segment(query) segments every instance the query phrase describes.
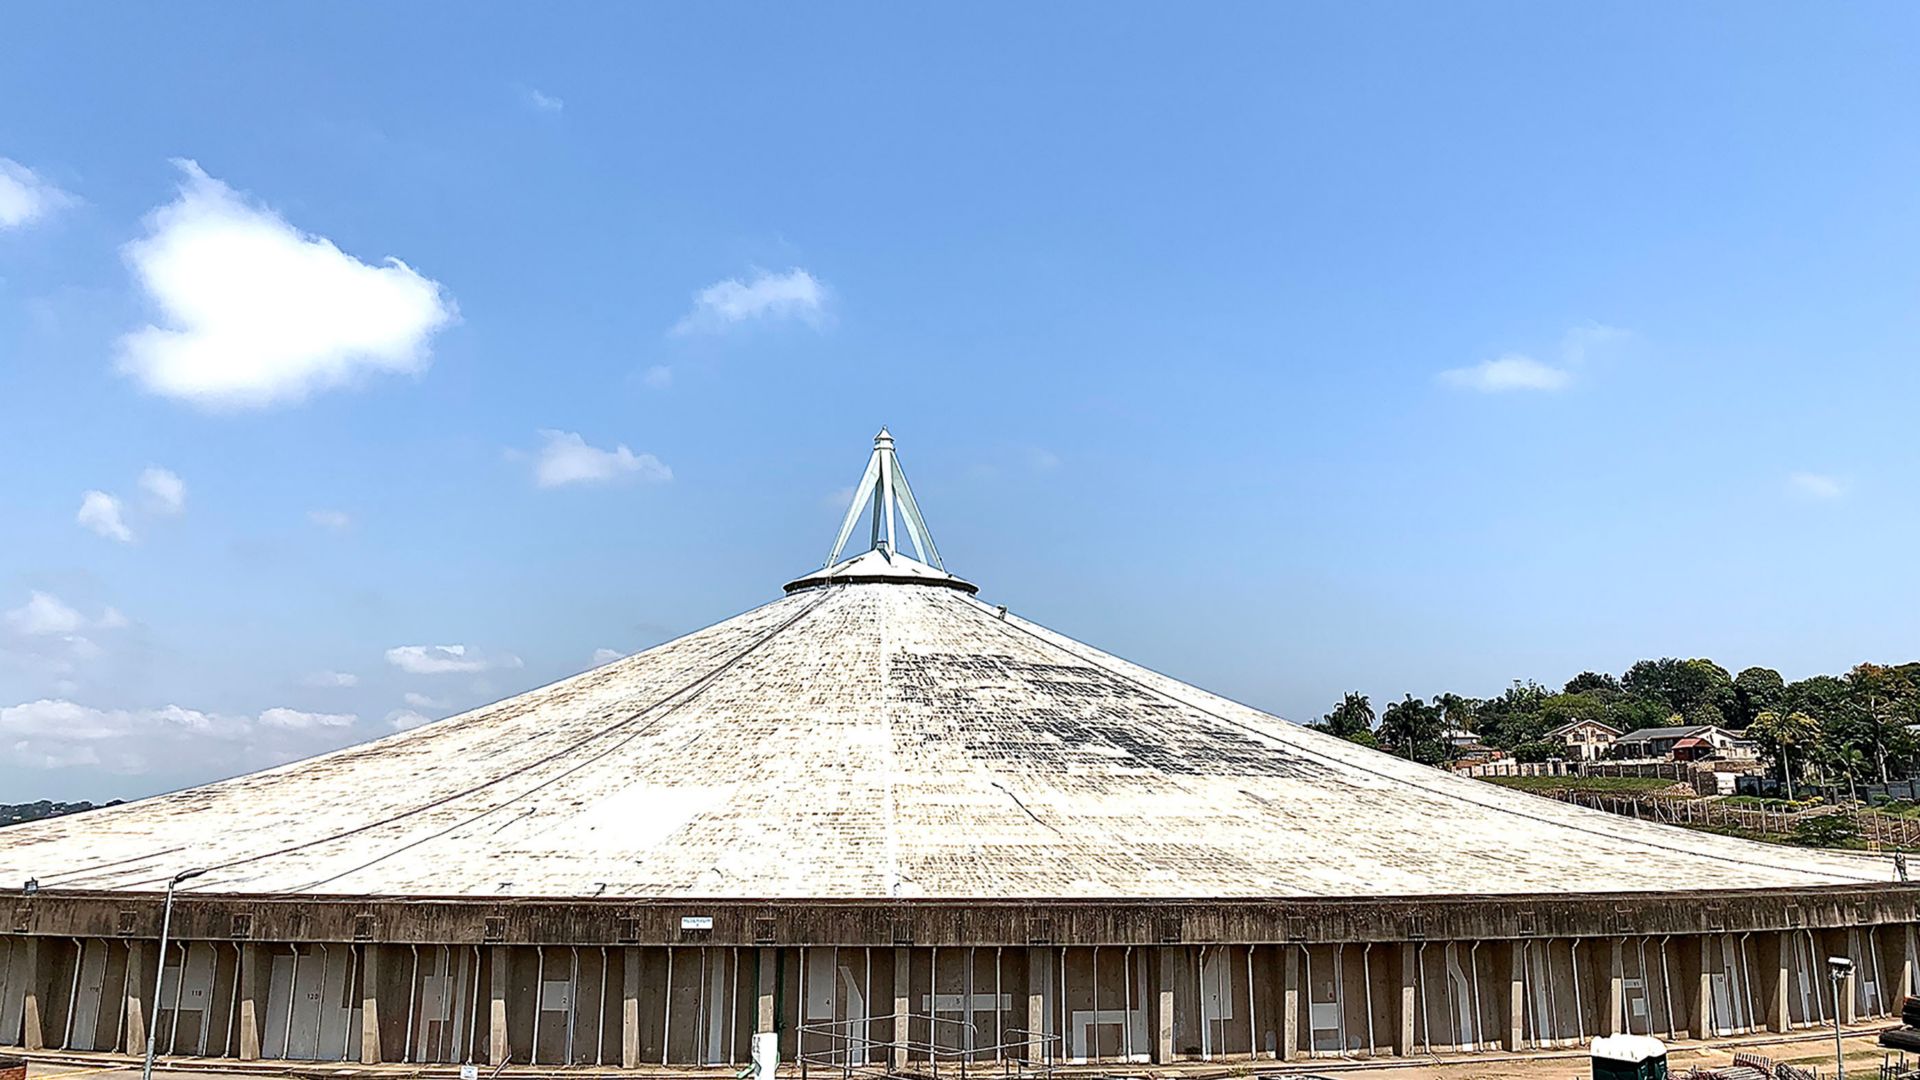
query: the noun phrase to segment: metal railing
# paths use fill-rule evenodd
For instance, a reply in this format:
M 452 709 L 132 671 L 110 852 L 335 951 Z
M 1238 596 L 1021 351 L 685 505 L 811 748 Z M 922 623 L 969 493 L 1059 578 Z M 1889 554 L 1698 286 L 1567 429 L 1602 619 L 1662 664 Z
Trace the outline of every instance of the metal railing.
M 1008 1027 L 997 1032 L 998 1042 L 980 1046 L 977 1024 L 925 1014 L 897 1013 L 847 1020 L 799 1025 L 797 1060 L 802 1080 L 814 1071 L 851 1080 L 855 1077 L 923 1077 L 939 1080 L 943 1061 L 949 1077 L 965 1080 L 968 1076 L 1050 1080 L 1060 1059 L 1062 1036 Z M 898 1033 L 904 1020 L 907 1037 L 874 1038 L 871 1033 L 877 1024 L 882 1031 Z M 923 1024 L 928 1037 L 924 1041 L 911 1038 L 916 1027 Z

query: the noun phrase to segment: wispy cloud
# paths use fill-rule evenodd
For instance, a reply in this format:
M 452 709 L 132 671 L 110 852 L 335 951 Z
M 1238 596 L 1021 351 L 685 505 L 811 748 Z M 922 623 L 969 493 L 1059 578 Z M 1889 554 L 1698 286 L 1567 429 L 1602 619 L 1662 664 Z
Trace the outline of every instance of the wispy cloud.
M 37 700 L 0 708 L 0 744 L 9 748 L 8 763 L 38 769 L 87 767 L 130 776 L 190 764 L 199 769 L 253 768 L 307 754 L 339 742 L 356 721 L 352 715 L 305 712 L 288 708 L 273 708 L 256 715 L 212 713 L 173 705 L 150 708 L 99 708 L 61 698 Z
M 665 389 L 672 386 L 674 378 L 673 370 L 670 366 L 662 365 L 655 365 L 648 368 L 643 375 L 642 380 L 647 387 L 655 389 Z
M 1787 481 L 1790 490 L 1802 496 L 1823 500 L 1833 500 L 1841 498 L 1847 493 L 1848 485 L 1846 481 L 1833 475 L 1804 471 L 1795 471 L 1788 474 Z
M 309 674 L 303 681 L 306 686 L 324 688 L 349 688 L 357 686 L 360 680 L 356 674 L 329 670 Z
M 325 530 L 337 533 L 344 532 L 352 526 L 352 517 L 344 511 L 324 509 L 316 509 L 308 512 L 307 517 L 311 523 Z
M 1450 385 L 1487 393 L 1495 393 L 1519 390 L 1553 391 L 1563 389 L 1572 381 L 1571 373 L 1566 369 L 1554 367 L 1522 354 L 1508 354 L 1466 367 L 1451 369 L 1441 372 L 1440 379 Z
M 432 718 L 417 711 L 409 709 L 391 711 L 386 718 L 386 722 L 396 731 L 406 731 L 433 722 Z
M 793 268 L 781 275 L 759 270 L 747 279 L 731 278 L 710 285 L 695 294 L 695 307 L 673 327 L 674 334 L 716 333 L 748 322 L 796 319 L 817 326 L 823 318 L 829 292 L 823 284 L 804 269 Z
M 73 197 L 25 166 L 6 158 L 0 158 L 0 229 L 19 228 L 39 221 L 76 202 Z
M 520 89 L 522 100 L 535 111 L 554 114 L 561 113 L 565 107 L 565 101 L 559 97 L 544 92 L 537 88 L 523 85 Z
M 122 337 L 117 366 L 149 391 L 206 408 L 251 408 L 301 401 L 313 393 L 382 373 L 418 374 L 430 363 L 428 340 L 457 316 L 444 288 L 395 258 L 375 267 L 346 254 L 326 238 L 302 232 L 269 208 L 251 203 L 191 161 L 177 161 L 184 175 L 178 198 L 148 217 L 148 235 L 127 245 L 124 257 L 162 319 Z
M 1547 362 L 1525 353 L 1511 352 L 1467 366 L 1443 370 L 1437 377 L 1443 384 L 1483 393 L 1502 393 L 1518 391 L 1554 392 L 1566 389 L 1599 346 L 1631 336 L 1626 330 L 1597 323 L 1586 323 L 1568 330 L 1558 344 L 1558 362 Z
M 493 654 L 482 653 L 462 644 L 445 645 L 404 645 L 386 650 L 385 657 L 389 664 L 410 674 L 428 675 L 474 673 L 496 669 L 513 669 L 522 667 L 523 663 L 519 657 L 507 653 Z
M 141 475 L 138 482 L 141 489 L 148 496 L 148 504 L 154 512 L 167 515 L 178 515 L 184 511 L 186 488 L 180 477 L 171 471 L 160 467 L 148 467 Z
M 607 664 L 624 657 L 626 654 L 618 650 L 603 647 L 595 650 L 592 655 L 591 662 L 596 666 Z
M 635 454 L 623 443 L 610 450 L 592 447 L 577 433 L 543 429 L 544 444 L 534 455 L 535 481 L 540 488 L 549 488 L 579 484 L 601 483 L 629 477 L 648 483 L 663 483 L 672 480 L 672 470 L 651 453 Z
M 403 701 L 409 707 L 419 709 L 441 709 L 448 707 L 448 702 L 442 699 L 437 699 L 426 694 L 410 691 L 403 694 Z
M 124 543 L 131 543 L 135 536 L 123 520 L 121 501 L 108 493 L 90 489 L 83 494 L 83 500 L 75 519 L 77 523 L 102 536 Z

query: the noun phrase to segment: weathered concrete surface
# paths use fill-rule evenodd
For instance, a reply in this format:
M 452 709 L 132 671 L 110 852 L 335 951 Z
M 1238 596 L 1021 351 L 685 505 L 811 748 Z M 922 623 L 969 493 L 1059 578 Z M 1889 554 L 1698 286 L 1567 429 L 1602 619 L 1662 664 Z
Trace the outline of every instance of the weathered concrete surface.
M 0 830 L 0 882 L 37 878 L 47 893 L 156 891 L 180 867 L 212 867 L 186 895 L 432 896 L 469 898 L 1284 899 L 1791 889 L 1892 882 L 1887 859 L 1773 847 L 1621 818 L 1454 777 L 1303 729 L 1081 645 L 949 588 L 897 583 L 812 587 L 698 633 L 542 689 L 376 742 L 252 775 L 90 813 Z

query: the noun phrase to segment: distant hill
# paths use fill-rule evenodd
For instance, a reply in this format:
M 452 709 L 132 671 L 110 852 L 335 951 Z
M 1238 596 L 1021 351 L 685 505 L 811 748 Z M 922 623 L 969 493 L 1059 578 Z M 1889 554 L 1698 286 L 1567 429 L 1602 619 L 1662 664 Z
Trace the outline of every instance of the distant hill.
M 0 803 L 0 827 L 72 814 L 120 804 L 123 800 L 116 799 L 97 805 L 88 801 L 70 802 L 56 802 L 45 800 L 30 803 L 12 804 Z

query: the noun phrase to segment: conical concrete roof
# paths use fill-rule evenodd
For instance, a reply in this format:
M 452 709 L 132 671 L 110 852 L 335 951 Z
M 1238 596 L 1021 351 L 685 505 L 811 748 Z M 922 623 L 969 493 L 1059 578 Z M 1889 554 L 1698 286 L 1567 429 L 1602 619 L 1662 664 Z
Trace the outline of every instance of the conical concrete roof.
M 1074 641 L 953 587 L 945 571 L 880 579 L 802 578 L 786 597 L 690 635 L 555 684 L 401 734 L 283 767 L 108 809 L 0 830 L 0 882 L 37 878 L 44 888 L 156 890 L 184 867 L 212 868 L 188 887 L 207 893 L 525 897 L 876 898 L 1262 898 L 1584 893 L 1817 886 L 1891 881 L 1887 860 L 1758 844 L 1588 811 L 1427 768 L 1296 726 Z

